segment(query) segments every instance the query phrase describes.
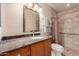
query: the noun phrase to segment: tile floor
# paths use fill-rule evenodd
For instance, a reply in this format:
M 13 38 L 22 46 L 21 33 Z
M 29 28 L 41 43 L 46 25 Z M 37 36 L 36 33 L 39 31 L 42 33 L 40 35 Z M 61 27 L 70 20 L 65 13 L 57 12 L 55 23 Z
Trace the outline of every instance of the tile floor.
M 68 56 L 79 56 L 79 51 L 73 50 L 69 50 L 65 49 L 63 53 L 63 55 Z

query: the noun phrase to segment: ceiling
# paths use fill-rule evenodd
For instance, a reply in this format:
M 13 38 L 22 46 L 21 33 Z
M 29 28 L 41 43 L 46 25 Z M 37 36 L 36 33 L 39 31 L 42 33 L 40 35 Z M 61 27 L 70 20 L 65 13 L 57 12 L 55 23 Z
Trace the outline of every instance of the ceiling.
M 49 6 L 53 8 L 56 12 L 60 12 L 68 9 L 74 8 L 79 6 L 79 3 L 70 3 L 70 6 L 67 6 L 67 3 L 48 3 Z

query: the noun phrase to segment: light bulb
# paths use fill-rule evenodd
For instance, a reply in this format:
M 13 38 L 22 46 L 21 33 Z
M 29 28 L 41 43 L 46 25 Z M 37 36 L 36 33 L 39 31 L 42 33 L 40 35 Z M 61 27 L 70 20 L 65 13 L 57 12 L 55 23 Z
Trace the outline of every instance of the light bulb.
M 71 4 L 67 4 L 65 5 L 69 7 L 70 5 Z
M 39 5 L 35 4 L 34 9 L 36 11 L 37 11 L 39 7 L 37 6 Z
M 42 12 L 42 8 L 40 8 L 39 7 L 38 12 Z
M 28 6 L 28 8 L 32 8 L 33 4 L 31 3 L 29 3 Z

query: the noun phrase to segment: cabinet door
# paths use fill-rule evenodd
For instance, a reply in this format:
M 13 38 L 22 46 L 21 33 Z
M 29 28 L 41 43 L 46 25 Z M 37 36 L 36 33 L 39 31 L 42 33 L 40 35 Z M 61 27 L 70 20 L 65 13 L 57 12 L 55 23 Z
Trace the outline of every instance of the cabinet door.
M 30 56 L 30 47 L 25 47 L 12 51 L 1 54 L 0 55 L 1 56 L 19 56 L 17 55 L 24 56 Z
M 45 56 L 51 56 L 51 39 L 47 39 L 47 40 L 43 42 L 44 44 Z
M 7 54 L 7 56 L 16 56 L 17 54 L 17 49 L 16 51 L 12 51 Z
M 24 47 L 19 49 L 18 52 L 21 56 L 30 56 L 30 47 L 28 46 L 29 47 Z
M 31 45 L 31 56 L 44 56 L 44 49 L 43 42 L 41 42 Z
M 2 53 L 1 56 L 16 56 L 17 55 L 17 51 L 9 51 L 11 52 Z

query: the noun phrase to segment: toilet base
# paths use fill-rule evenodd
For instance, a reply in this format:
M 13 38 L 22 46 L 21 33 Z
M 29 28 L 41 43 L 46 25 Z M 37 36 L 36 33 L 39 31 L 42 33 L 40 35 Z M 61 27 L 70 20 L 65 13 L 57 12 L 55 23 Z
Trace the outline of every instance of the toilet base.
M 54 52 L 54 55 L 57 56 L 62 56 L 62 54 L 57 52 L 58 53 Z
M 51 50 L 51 55 L 54 56 L 62 56 L 62 54 L 60 53 L 56 53 L 52 51 Z

